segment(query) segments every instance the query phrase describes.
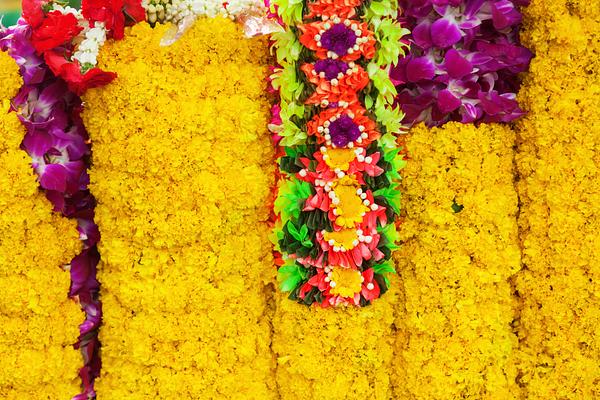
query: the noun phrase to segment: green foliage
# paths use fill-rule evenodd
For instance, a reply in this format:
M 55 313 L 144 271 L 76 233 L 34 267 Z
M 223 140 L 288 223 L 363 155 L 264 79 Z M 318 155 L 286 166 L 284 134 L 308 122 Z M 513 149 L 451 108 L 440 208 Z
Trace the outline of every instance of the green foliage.
M 282 138 L 281 145 L 284 146 L 292 146 L 303 143 L 308 135 L 293 122 L 293 117 L 298 117 L 295 119 L 303 119 L 305 111 L 305 106 L 292 102 L 288 103 L 282 100 L 281 103 L 281 110 L 280 115 L 283 122 L 283 129 L 281 133 Z
M 393 134 L 398 134 L 404 130 L 404 127 L 401 122 L 404 118 L 404 114 L 399 106 L 394 108 L 390 105 L 387 105 L 385 100 L 378 98 L 376 102 L 374 111 L 377 118 L 380 124 L 386 128 L 386 132 Z
M 378 228 L 379 233 L 384 236 L 387 242 L 388 242 L 386 246 L 391 250 L 394 250 L 400 248 L 397 244 L 400 239 L 398 232 L 394 223 L 389 223 L 384 226 Z
M 390 261 L 386 261 L 386 262 L 379 264 L 373 265 L 374 273 L 378 274 L 391 273 L 396 274 L 396 271 L 394 267 Z
M 296 25 L 302 23 L 304 0 L 274 0 L 273 3 L 279 7 L 278 10 L 279 15 L 283 20 L 286 25 L 291 26 Z
M 401 41 L 402 36 L 409 35 L 410 31 L 404 28 L 397 22 L 393 19 L 389 18 L 385 18 L 385 19 L 374 21 L 375 32 L 374 32 L 376 39 L 379 43 L 379 47 L 374 60 L 377 65 L 381 66 L 385 66 L 393 64 L 397 64 L 400 57 L 405 55 L 405 51 L 409 46 Z
M 389 77 L 388 69 L 382 69 L 379 65 L 374 62 L 372 62 L 367 65 L 367 71 L 374 87 L 379 91 L 379 97 L 382 97 L 386 104 L 392 104 L 397 93 L 396 89 Z
M 271 37 L 275 42 L 274 46 L 276 55 L 277 62 L 281 65 L 297 61 L 300 57 L 303 47 L 292 30 L 286 30 L 283 32 L 276 32 L 271 34 Z
M 288 258 L 288 262 L 286 264 L 279 268 L 277 278 L 280 288 L 283 292 L 289 292 L 295 289 L 300 283 L 306 279 L 308 272 L 306 268 L 295 263 L 296 262 Z
M 274 204 L 274 209 L 276 213 L 280 214 L 283 221 L 286 221 L 291 218 L 297 219 L 307 198 L 311 195 L 311 187 L 309 183 L 293 178 L 287 181 L 279 188 L 279 195 Z
M 380 196 L 385 198 L 388 203 L 393 209 L 396 214 L 399 214 L 400 210 L 401 194 L 400 190 L 397 189 L 397 185 L 393 186 L 389 186 L 378 190 L 372 193 L 375 196 Z
M 383 158 L 387 162 L 392 166 L 386 171 L 389 181 L 400 180 L 401 178 L 399 171 L 406 166 L 406 160 L 404 160 L 402 156 L 399 155 L 400 148 L 395 147 L 385 150 Z
M 308 227 L 306 225 L 302 225 L 299 230 L 291 220 L 286 225 L 286 226 L 290 235 L 296 240 L 301 243 L 304 247 L 308 248 L 312 248 L 314 244 L 313 243 L 309 235 Z
M 298 101 L 304 90 L 304 84 L 297 75 L 297 70 L 294 64 L 286 64 L 278 75 L 277 74 L 272 83 L 274 88 L 280 90 L 280 96 L 282 101 L 288 103 Z
M 373 25 L 378 20 L 384 17 L 397 17 L 398 9 L 398 2 L 394 0 L 372 0 L 364 10 L 364 19 Z

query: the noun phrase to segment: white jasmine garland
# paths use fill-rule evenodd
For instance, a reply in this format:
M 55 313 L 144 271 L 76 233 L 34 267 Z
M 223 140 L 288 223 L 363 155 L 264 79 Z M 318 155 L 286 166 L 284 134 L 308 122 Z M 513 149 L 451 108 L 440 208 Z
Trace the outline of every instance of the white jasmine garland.
M 202 16 L 213 18 L 219 15 L 232 19 L 234 19 L 242 14 L 252 11 L 267 11 L 262 1 L 258 0 L 235 0 L 227 1 L 226 7 L 223 0 L 143 0 L 142 5 L 147 14 L 147 19 L 150 24 L 171 22 L 175 25 L 180 25 L 185 18 L 189 16 L 193 16 L 197 17 Z
M 58 11 L 62 13 L 64 15 L 68 14 L 72 14 L 76 16 L 79 21 L 82 17 L 80 11 L 76 9 L 69 6 L 63 6 L 59 4 L 55 3 L 52 3 L 52 11 Z
M 100 47 L 106 42 L 106 30 L 103 23 L 97 21 L 94 26 L 95 27 L 85 29 L 82 33 L 83 35 L 83 40 L 79 43 L 75 52 L 72 57 L 73 60 L 79 61 L 80 65 L 89 68 L 94 67 L 97 63 L 97 57 Z

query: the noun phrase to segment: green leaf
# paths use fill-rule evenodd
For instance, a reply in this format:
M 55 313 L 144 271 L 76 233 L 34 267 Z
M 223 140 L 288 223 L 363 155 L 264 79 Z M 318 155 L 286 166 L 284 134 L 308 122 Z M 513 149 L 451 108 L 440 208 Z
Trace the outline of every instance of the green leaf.
M 398 232 L 394 223 L 389 223 L 384 226 L 378 228 L 379 233 L 385 237 L 388 242 L 387 246 L 390 250 L 394 250 L 400 247 L 397 244 L 400 239 Z
M 273 87 L 280 90 L 280 95 L 282 102 L 293 104 L 300 98 L 304 90 L 304 84 L 297 75 L 297 70 L 295 64 L 286 64 L 283 68 L 275 77 L 273 80 Z
M 303 224 L 299 231 L 294 223 L 291 220 L 286 224 L 289 234 L 296 240 L 301 243 L 302 246 L 308 248 L 312 248 L 314 244 L 313 244 L 311 239 L 308 235 L 308 227 Z
M 396 274 L 396 271 L 394 267 L 390 261 L 385 261 L 387 262 L 373 266 L 374 272 L 374 273 L 378 274 L 391 273 Z
M 384 151 L 384 161 L 388 162 L 391 166 L 389 170 L 385 171 L 390 181 L 400 180 L 401 176 L 398 172 L 406 166 L 406 161 L 399 153 L 401 148 L 394 147 Z
M 286 25 L 296 25 L 302 22 L 302 18 L 303 8 L 304 3 L 303 0 L 274 0 L 274 4 L 278 5 L 278 12 L 280 16 L 283 20 Z
M 458 204 L 456 201 L 456 199 L 454 199 L 452 204 L 451 207 L 454 213 L 459 213 L 464 209 L 464 205 Z
M 386 11 L 385 6 L 381 3 L 383 2 L 373 1 L 370 6 L 370 10 L 373 14 L 374 15 L 380 15 L 380 16 L 384 15 Z
M 374 102 L 373 98 L 369 95 L 366 95 L 364 100 L 365 106 L 366 109 L 369 110 L 373 107 Z
M 383 157 L 385 161 L 392 163 L 397 156 L 398 156 L 400 149 L 398 148 L 391 148 L 393 149 L 386 150 Z
M 300 233 L 295 225 L 292 221 L 290 221 L 286 224 L 288 231 L 293 238 L 299 241 L 303 240 L 302 239 Z
M 279 64 L 283 65 L 293 63 L 299 59 L 303 47 L 293 32 L 289 30 L 272 33 L 271 37 L 275 42 L 273 48 L 275 48 L 276 58 Z
M 283 122 L 283 128 L 280 134 L 283 138 L 280 144 L 283 146 L 292 146 L 302 144 L 306 141 L 307 134 L 298 127 L 295 123 L 291 121 L 291 118 L 295 116 L 299 118 L 304 118 L 305 109 L 304 105 L 299 105 L 294 102 L 288 103 L 282 100 L 281 105 L 281 110 L 280 114 Z
M 293 178 L 289 179 L 291 180 L 286 180 L 279 189 L 279 194 L 274 203 L 274 209 L 276 213 L 281 215 L 282 220 L 286 221 L 292 218 L 297 219 L 307 198 L 311 195 L 311 187 L 309 183 Z
M 303 267 L 298 265 L 294 262 L 293 264 L 287 264 L 279 268 L 277 278 L 279 283 L 280 289 L 284 292 L 288 292 L 293 290 L 297 287 L 299 283 L 306 279 L 307 274 L 307 270 Z
M 391 206 L 396 214 L 400 213 L 401 192 L 392 186 L 390 186 L 377 190 L 372 194 L 375 196 L 381 196 L 385 198 L 390 206 Z

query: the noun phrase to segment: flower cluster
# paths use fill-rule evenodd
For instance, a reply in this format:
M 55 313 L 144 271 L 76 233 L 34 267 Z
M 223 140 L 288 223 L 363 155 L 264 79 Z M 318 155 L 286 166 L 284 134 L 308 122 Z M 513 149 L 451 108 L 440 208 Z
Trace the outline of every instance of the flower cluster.
M 514 362 L 518 344 L 512 328 L 515 301 L 510 279 L 521 267 L 517 223 L 518 199 L 514 185 L 514 132 L 506 125 L 482 124 L 478 127 L 453 122 L 439 128 L 428 129 L 422 125 L 412 128 L 406 146 L 411 158 L 404 172 L 403 195 L 405 216 L 400 234 L 403 245 L 393 258 L 401 275 L 400 289 L 405 297 L 395 322 L 399 334 L 396 338 L 395 359 L 391 369 L 396 398 L 411 398 L 427 400 L 468 398 L 513 399 L 521 398 L 520 388 L 515 382 L 517 372 Z
M 266 10 L 264 5 L 261 1 L 253 0 L 234 0 L 225 2 L 220 0 L 142 0 L 142 5 L 146 12 L 146 19 L 150 24 L 170 22 L 175 25 L 179 25 L 183 24 L 186 18 L 201 16 L 212 18 L 217 16 L 221 16 L 233 19 L 243 14 L 258 10 L 265 14 Z
M 376 400 L 402 399 L 411 398 L 397 395 L 393 392 L 392 380 L 394 368 L 394 343 L 397 336 L 404 336 L 404 332 L 394 329 L 395 315 L 399 312 L 402 302 L 401 297 L 396 296 L 399 287 L 397 277 L 391 276 L 392 284 L 387 294 L 370 306 L 364 308 L 352 307 L 323 308 L 317 307 L 299 307 L 296 303 L 289 301 L 283 293 L 278 293 L 276 305 L 272 319 L 273 330 L 272 349 L 277 361 L 276 377 L 278 390 L 277 397 L 283 400 L 311 399 L 318 400 L 369 399 Z M 397 383 L 405 382 L 404 378 Z
M 401 129 L 399 122 L 402 116 L 398 108 L 391 107 L 396 92 L 388 76 L 390 64 L 396 64 L 404 49 L 399 39 L 407 33 L 393 18 L 397 11 L 391 2 L 375 1 L 367 5 L 352 2 L 342 3 L 319 0 L 312 2 L 276 2 L 279 15 L 289 28 L 286 32 L 275 34 L 275 46 L 279 65 L 271 77 L 273 86 L 281 98 L 270 127 L 284 154 L 278 159 L 282 176 L 275 205 L 276 221 L 276 249 L 280 254 L 278 275 L 282 290 L 291 292 L 290 298 L 307 305 L 318 304 L 324 307 L 343 305 L 366 306 L 386 292 L 389 282 L 385 274 L 395 270 L 388 261 L 394 248 L 397 234 L 394 219 L 399 210 L 398 171 L 404 164 L 395 140 Z
M 56 210 L 69 218 L 76 219 L 80 238 L 83 242 L 85 249 L 70 262 L 71 284 L 69 296 L 78 300 L 86 315 L 86 321 L 80 325 L 80 334 L 76 345 L 81 348 L 84 359 L 84 366 L 80 372 L 83 381 L 84 391 L 81 398 L 86 398 L 93 393 L 92 382 L 99 370 L 97 331 L 101 318 L 100 304 L 97 298 L 99 286 L 95 276 L 99 257 L 96 248 L 99 237 L 97 226 L 93 222 L 95 201 L 87 187 L 89 180 L 86 168 L 90 152 L 88 137 L 80 117 L 82 105 L 81 100 L 67 89 L 67 85 L 62 79 L 55 77 L 36 50 L 40 43 L 34 41 L 35 30 L 21 20 L 19 24 L 0 33 L 0 48 L 7 51 L 17 61 L 24 83 L 12 101 L 12 108 L 27 131 L 21 145 L 31 158 L 33 168 L 38 176 L 39 184 Z
M 95 387 L 100 396 L 122 399 L 147 398 L 176 399 L 277 399 L 274 358 L 270 350 L 271 332 L 269 298 L 274 278 L 272 247 L 268 241 L 271 189 L 274 183 L 273 149 L 267 127 L 270 103 L 265 94 L 269 55 L 265 39 L 245 39 L 240 27 L 227 18 L 201 19 L 174 45 L 162 48 L 159 43 L 169 27 L 159 24 L 153 29 L 145 22 L 128 29 L 124 40 L 107 42 L 100 53 L 100 67 L 118 72 L 118 78 L 106 87 L 89 90 L 84 97 L 86 107 L 82 115 L 94 144 L 90 186 L 98 201 L 96 219 L 103 235 L 99 247 L 102 257 L 100 276 L 104 313 L 101 333 L 103 369 Z
M 402 59 L 391 72 L 392 79 L 399 88 L 397 101 L 405 113 L 405 122 L 410 124 L 424 122 L 429 126 L 437 126 L 449 121 L 474 122 L 510 122 L 523 114 L 516 99 L 519 84 L 517 74 L 526 70 L 532 54 L 518 42 L 518 31 L 521 15 L 516 6 L 526 3 L 526 0 L 437 0 L 401 0 L 399 4 L 402 10 L 401 21 L 406 21 L 413 32 L 410 37 L 411 49 L 410 55 Z
M 115 79 L 115 74 L 103 71 L 95 67 L 99 49 L 108 37 L 122 39 L 125 25 L 144 20 L 145 13 L 140 0 L 83 0 L 81 10 L 63 6 L 53 0 L 23 0 L 23 19 L 18 23 L 31 29 L 30 40 L 36 54 L 43 58 L 44 62 L 52 71 L 54 75 L 63 79 L 75 94 L 80 95 L 89 88 L 101 86 Z
M 78 392 L 79 383 L 76 375 L 81 364 L 80 355 L 72 346 L 77 334 L 77 324 L 81 317 L 80 307 L 66 296 L 69 286 L 68 266 L 62 267 L 81 249 L 74 223 L 51 211 L 51 206 L 40 192 L 27 155 L 20 147 L 25 131 L 14 113 L 8 113 L 12 96 L 16 94 L 21 82 L 15 62 L 4 51 L 0 53 L 0 192 L 0 309 L 0 398 L 9 400 L 41 398 L 67 399 Z
M 516 124 L 517 144 L 516 164 L 520 178 L 517 185 L 521 204 L 519 218 L 523 248 L 523 261 L 526 266 L 515 278 L 515 287 L 519 294 L 519 307 L 516 326 L 519 338 L 519 384 L 524 387 L 529 398 L 590 399 L 599 397 L 600 354 L 600 249 L 600 112 L 600 3 L 596 1 L 576 0 L 567 2 L 554 0 L 532 0 L 531 5 L 524 10 L 523 42 L 537 54 L 519 92 L 519 100 L 528 114 Z

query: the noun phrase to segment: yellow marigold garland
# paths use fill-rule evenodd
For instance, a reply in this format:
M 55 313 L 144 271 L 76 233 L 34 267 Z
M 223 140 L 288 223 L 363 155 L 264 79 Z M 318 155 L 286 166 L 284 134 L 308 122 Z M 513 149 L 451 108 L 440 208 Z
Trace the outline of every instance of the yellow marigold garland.
M 517 233 L 517 197 L 513 182 L 513 156 L 514 134 L 509 127 L 496 125 L 475 126 L 450 123 L 441 128 L 428 129 L 422 126 L 413 129 L 407 147 L 411 158 L 404 172 L 403 188 L 406 218 L 400 231 L 404 245 L 395 257 L 399 273 L 404 300 L 398 304 L 396 345 L 393 375 L 395 399 L 517 399 L 519 389 L 515 382 L 517 372 L 510 358 L 518 343 L 511 326 L 514 312 L 514 300 L 509 279 L 521 267 Z
M 299 307 L 296 303 L 290 301 L 283 295 L 278 295 L 277 307 L 273 322 L 274 329 L 273 348 L 277 356 L 277 381 L 281 398 L 285 400 L 302 399 L 328 400 L 347 399 L 364 399 L 385 400 L 393 398 L 390 377 L 393 355 L 393 343 L 396 333 L 392 326 L 394 320 L 395 286 L 399 283 L 395 280 L 386 296 L 367 308 L 342 308 L 330 309 Z
M 537 54 L 526 77 L 519 98 L 528 114 L 517 126 L 519 144 L 517 162 L 520 178 L 518 189 L 522 204 L 519 219 L 525 269 L 516 277 L 516 287 L 521 302 L 518 330 L 520 342 L 518 381 L 528 399 L 594 399 L 600 397 L 600 193 L 600 6 L 598 1 L 534 0 L 525 10 L 523 41 Z
M 40 399 L 68 399 L 79 392 L 78 370 L 81 364 L 81 354 L 71 346 L 77 338 L 81 313 L 78 305 L 67 297 L 70 281 L 69 273 L 61 270 L 79 250 L 80 245 L 74 224 L 53 213 L 50 204 L 39 190 L 28 156 L 19 147 L 24 135 L 24 129 L 14 113 L 8 113 L 10 96 L 14 95 L 21 83 L 16 64 L 6 53 L 0 53 L 0 166 L 0 294 L 0 398 L 4 400 Z
M 128 30 L 124 40 L 108 44 L 100 54 L 101 67 L 118 72 L 118 78 L 103 89 L 90 90 L 86 95 L 85 123 L 93 143 L 92 191 L 98 200 L 97 221 L 102 234 L 100 276 L 105 314 L 101 334 L 103 370 L 96 387 L 103 399 L 197 399 L 201 398 L 254 399 L 275 399 L 274 358 L 269 348 L 271 339 L 270 314 L 266 285 L 275 279 L 268 229 L 270 188 L 273 184 L 273 150 L 266 127 L 270 103 L 265 95 L 268 58 L 266 41 L 257 39 L 248 40 L 231 20 L 220 18 L 201 20 L 171 47 L 158 46 L 167 26 L 150 27 L 144 22 Z

